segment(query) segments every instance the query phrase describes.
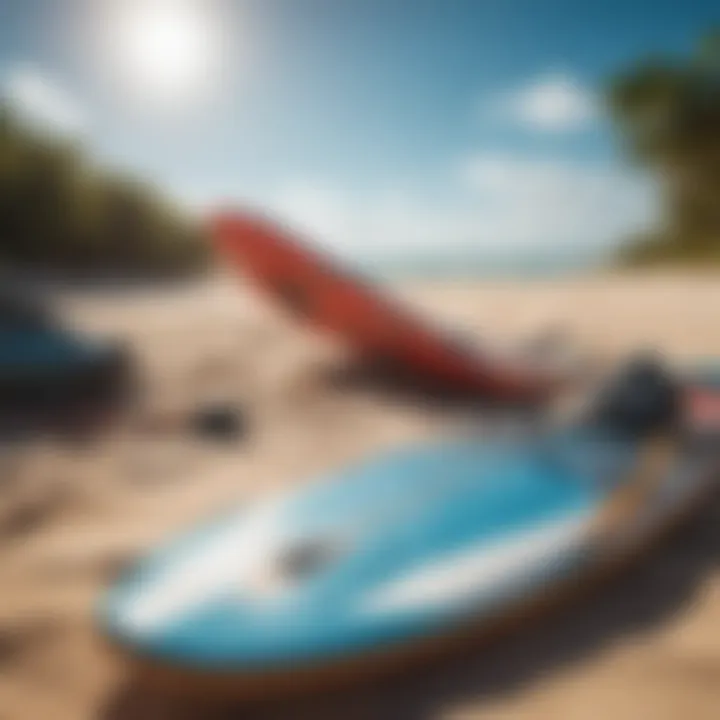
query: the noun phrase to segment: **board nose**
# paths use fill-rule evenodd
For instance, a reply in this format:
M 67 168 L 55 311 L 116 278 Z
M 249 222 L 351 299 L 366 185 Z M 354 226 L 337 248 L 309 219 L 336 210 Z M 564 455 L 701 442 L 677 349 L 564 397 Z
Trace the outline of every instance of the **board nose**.
M 267 268 L 298 261 L 298 252 L 279 227 L 275 226 L 265 218 L 241 211 L 222 211 L 211 216 L 208 226 L 212 241 L 221 252 L 244 263 L 249 261 Z
M 244 248 L 251 248 L 256 242 L 257 232 L 249 218 L 236 212 L 222 211 L 212 215 L 207 223 L 213 242 L 225 250 L 229 250 L 238 245 Z

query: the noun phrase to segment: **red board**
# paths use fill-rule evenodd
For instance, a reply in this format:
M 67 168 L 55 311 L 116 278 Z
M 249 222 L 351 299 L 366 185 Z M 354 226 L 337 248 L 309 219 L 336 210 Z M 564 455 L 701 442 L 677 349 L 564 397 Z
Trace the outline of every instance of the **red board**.
M 531 366 L 492 359 L 471 347 L 458 347 L 459 343 L 384 297 L 364 281 L 338 266 L 334 261 L 293 237 L 290 232 L 261 217 L 238 212 L 216 214 L 211 223 L 212 238 L 223 256 L 234 266 L 255 280 L 259 287 L 302 319 L 318 328 L 335 334 L 363 355 L 389 361 L 415 375 L 421 375 L 452 388 L 483 394 L 490 398 L 521 401 L 538 399 L 547 394 L 554 384 L 546 374 Z
M 715 430 L 720 427 L 720 389 L 700 386 L 698 387 L 691 386 L 686 390 L 685 399 L 686 423 L 694 430 Z

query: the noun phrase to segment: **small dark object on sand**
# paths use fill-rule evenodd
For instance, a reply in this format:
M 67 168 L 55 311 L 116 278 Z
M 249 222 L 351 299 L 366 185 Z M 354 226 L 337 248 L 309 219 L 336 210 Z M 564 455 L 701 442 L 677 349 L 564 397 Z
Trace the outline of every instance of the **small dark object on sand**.
M 228 441 L 240 439 L 247 433 L 247 425 L 245 416 L 241 409 L 228 403 L 208 403 L 197 408 L 190 418 L 191 426 L 200 436 L 210 439 L 221 441 Z

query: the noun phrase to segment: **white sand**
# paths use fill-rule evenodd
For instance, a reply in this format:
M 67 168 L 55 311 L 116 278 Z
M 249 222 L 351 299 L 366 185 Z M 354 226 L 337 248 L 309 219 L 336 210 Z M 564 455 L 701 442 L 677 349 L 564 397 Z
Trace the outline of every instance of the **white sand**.
M 91 605 L 118 567 L 157 539 L 232 500 L 242 501 L 299 481 L 371 451 L 450 429 L 464 417 L 365 391 L 340 392 L 322 381 L 321 369 L 342 357 L 341 349 L 302 330 L 235 285 L 218 281 L 187 289 L 67 297 L 64 302 L 80 328 L 125 336 L 132 344 L 148 374 L 146 404 L 150 412 L 181 412 L 197 400 L 218 395 L 239 399 L 247 408 L 253 429 L 247 443 L 217 448 L 176 432 L 146 437 L 127 427 L 88 447 L 43 446 L 0 452 L 0 526 L 12 528 L 0 536 L 0 719 L 11 720 L 106 718 L 215 718 L 207 708 L 195 709 L 144 693 L 127 681 L 125 669 L 106 654 L 92 634 Z M 494 647 L 373 691 L 365 690 L 330 699 L 302 701 L 274 711 L 273 717 L 437 718 L 709 719 L 720 714 L 720 511 L 712 508 L 683 535 L 597 598 L 574 606 Z M 608 360 L 640 345 L 657 346 L 679 361 L 720 353 L 720 282 L 713 277 L 647 276 L 550 281 L 405 285 L 398 292 L 430 314 L 477 335 L 512 345 L 551 324 L 565 326 L 583 347 Z M 26 521 L 13 525 L 10 518 L 22 511 Z M 224 717 L 255 717 L 238 711 Z

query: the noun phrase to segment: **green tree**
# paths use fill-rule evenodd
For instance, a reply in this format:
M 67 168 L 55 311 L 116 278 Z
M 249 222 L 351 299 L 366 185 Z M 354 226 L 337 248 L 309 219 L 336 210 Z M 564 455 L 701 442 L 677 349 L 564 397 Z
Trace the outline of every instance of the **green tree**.
M 700 43 L 695 55 L 685 58 L 660 58 L 643 62 L 615 79 L 609 90 L 609 103 L 625 148 L 638 161 L 656 173 L 664 201 L 664 215 L 657 231 L 637 240 L 624 253 L 624 260 L 636 263 L 663 261 L 720 259 L 720 32 L 715 32 Z
M 0 261 L 17 265 L 62 268 L 76 271 L 169 274 L 188 271 L 202 266 L 206 258 L 206 244 L 198 229 L 176 209 L 160 197 L 153 188 L 132 179 L 103 171 L 93 165 L 78 146 L 36 132 L 22 124 L 8 107 L 0 105 Z

